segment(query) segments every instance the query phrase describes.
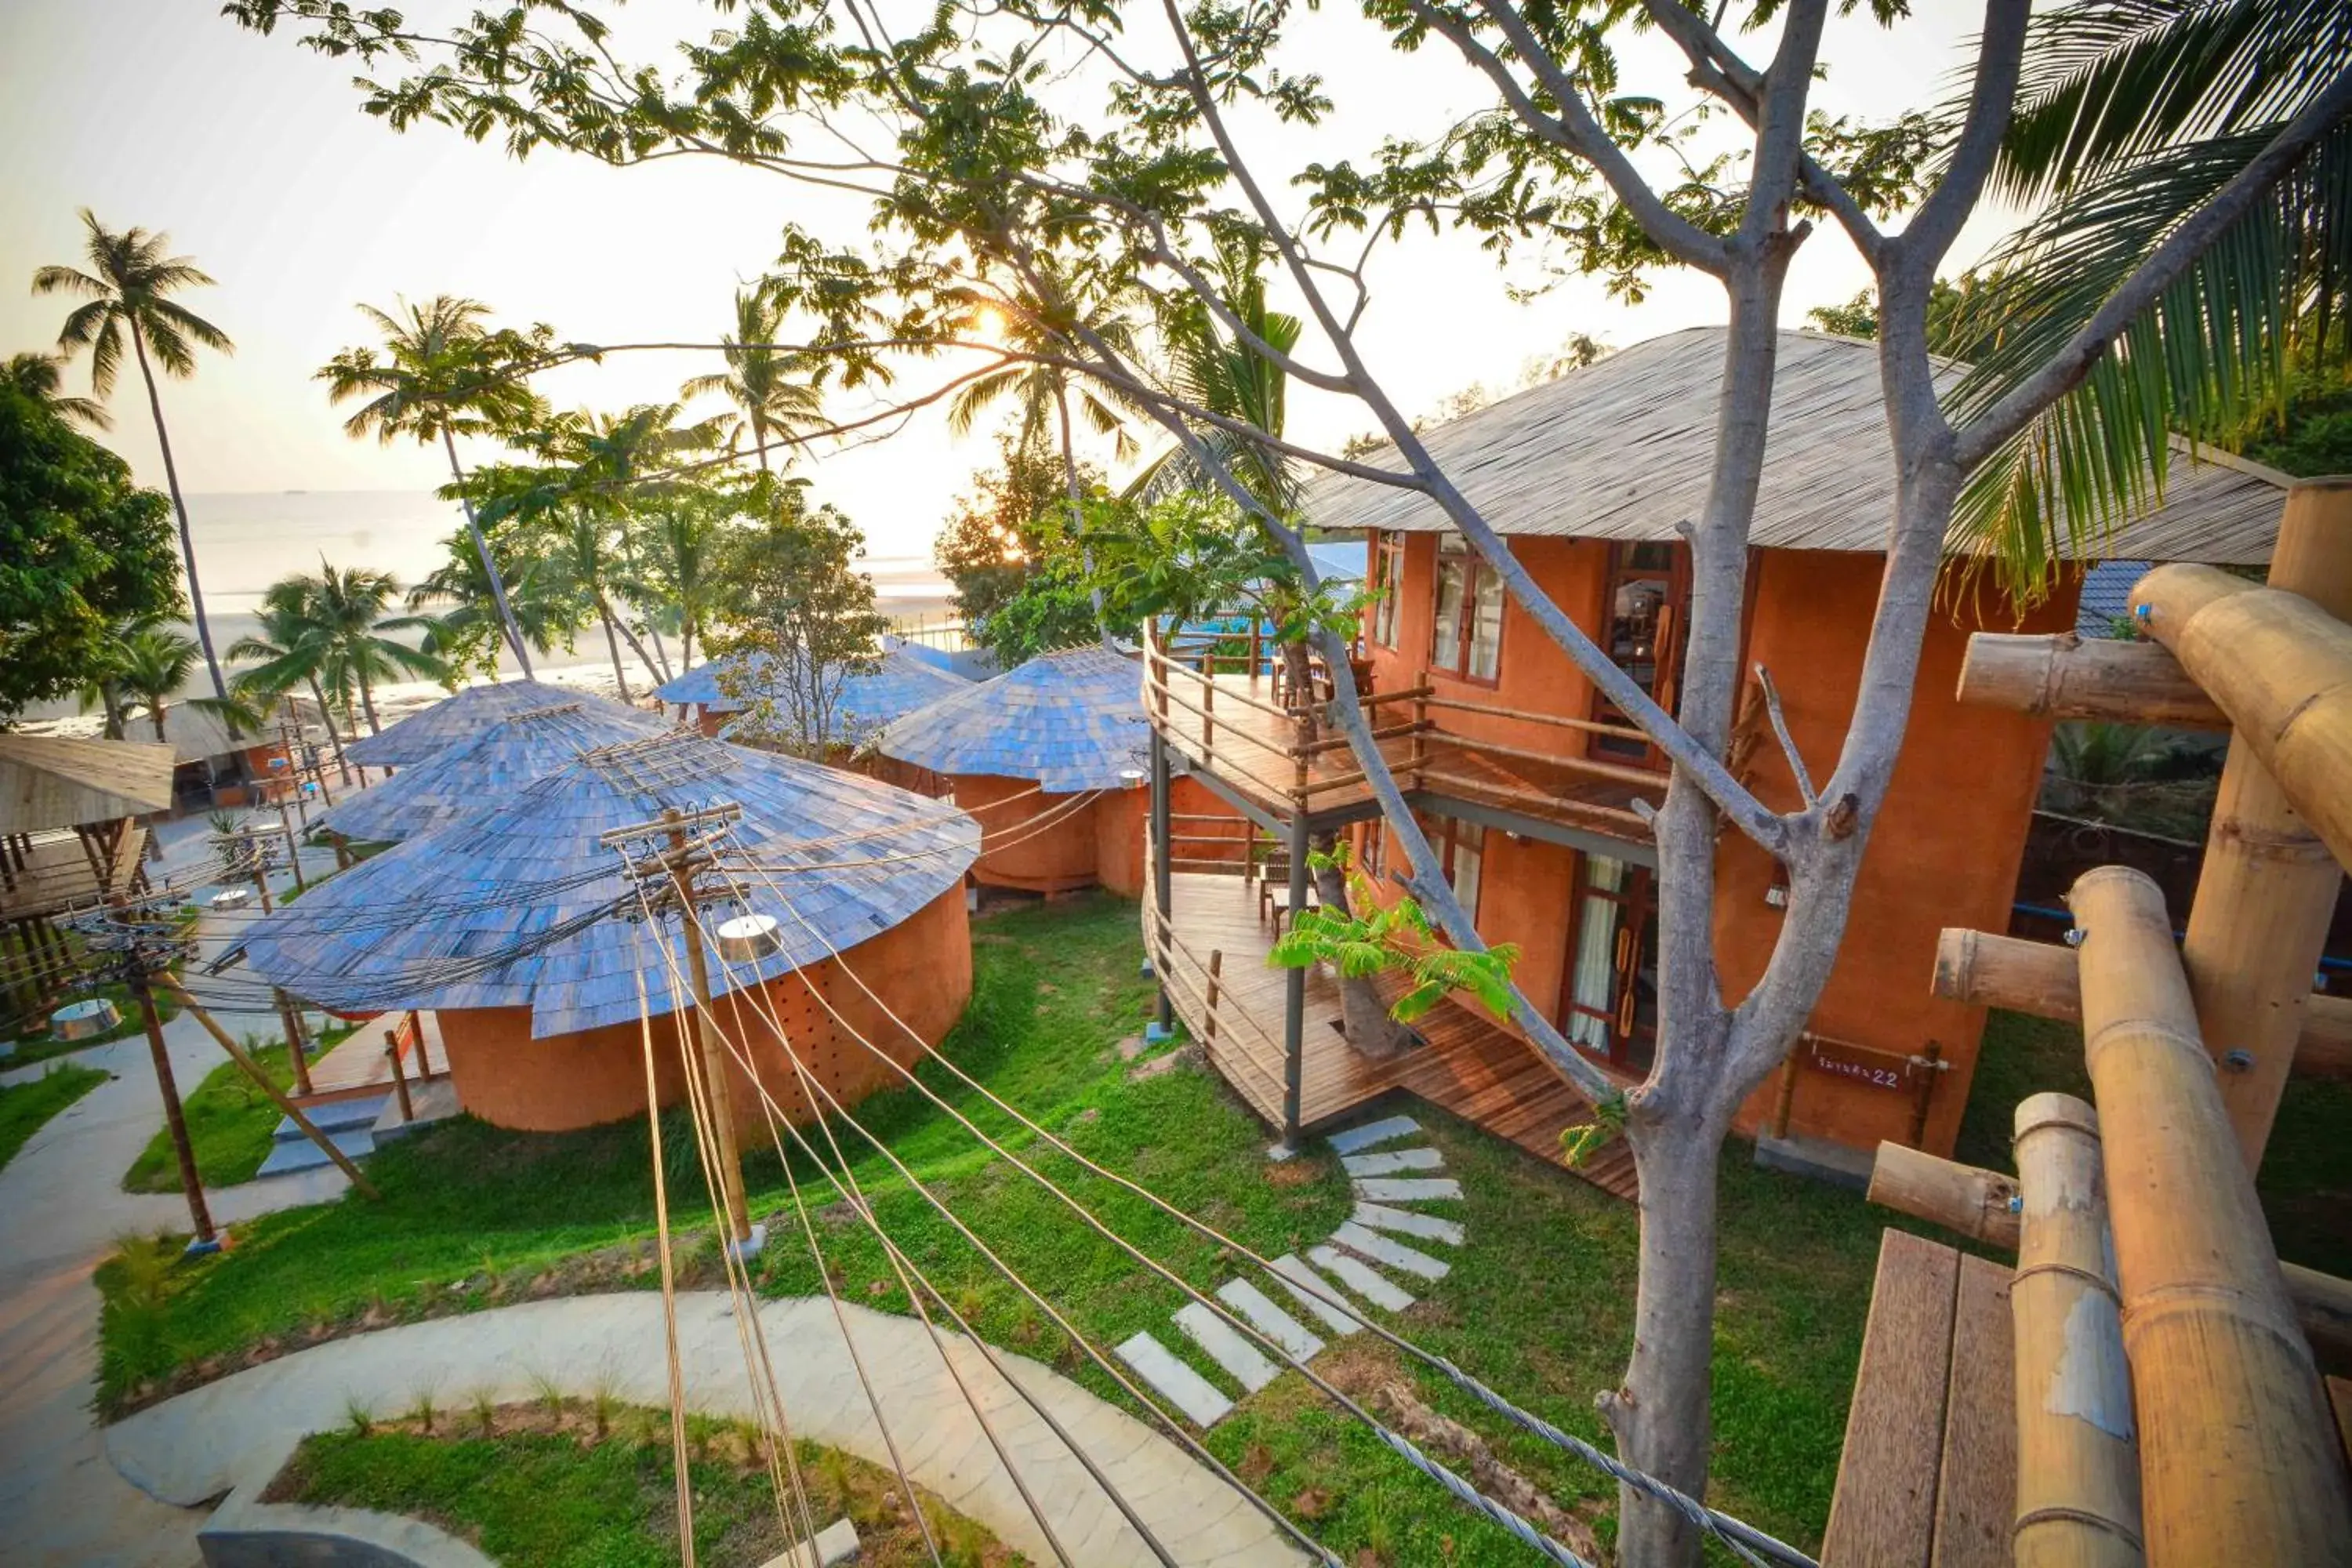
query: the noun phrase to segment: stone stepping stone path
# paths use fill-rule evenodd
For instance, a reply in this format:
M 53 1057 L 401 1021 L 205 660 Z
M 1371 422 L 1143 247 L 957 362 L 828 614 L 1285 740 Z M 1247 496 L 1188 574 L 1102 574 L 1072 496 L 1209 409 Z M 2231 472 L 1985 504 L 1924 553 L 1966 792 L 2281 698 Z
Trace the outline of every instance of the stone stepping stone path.
M 1218 1287 L 1213 1295 L 1230 1312 L 1289 1357 L 1307 1362 L 1327 1347 L 1325 1337 L 1353 1334 L 1376 1312 L 1401 1313 L 1417 1299 L 1391 1275 L 1419 1282 L 1443 1279 L 1452 1266 L 1428 1247 L 1460 1247 L 1467 1236 L 1459 1219 L 1399 1205 L 1461 1200 L 1459 1181 L 1442 1175 L 1444 1158 L 1437 1149 L 1406 1142 L 1423 1132 L 1413 1118 L 1399 1115 L 1345 1130 L 1328 1138 L 1349 1179 L 1355 1208 L 1326 1242 L 1272 1259 L 1268 1282 L 1290 1300 L 1280 1302 L 1256 1281 L 1235 1278 Z M 1200 1301 L 1189 1302 L 1172 1315 L 1172 1327 L 1217 1371 L 1206 1373 L 1150 1331 L 1116 1346 L 1115 1353 L 1161 1398 L 1203 1429 L 1230 1413 L 1238 1398 L 1267 1386 L 1286 1367 L 1266 1344 Z

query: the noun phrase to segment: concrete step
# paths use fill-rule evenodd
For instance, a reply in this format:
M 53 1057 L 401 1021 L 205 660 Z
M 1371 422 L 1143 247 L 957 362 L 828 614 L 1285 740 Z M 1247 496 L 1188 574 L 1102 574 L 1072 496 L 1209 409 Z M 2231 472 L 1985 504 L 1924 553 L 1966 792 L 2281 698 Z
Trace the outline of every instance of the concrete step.
M 1342 1157 L 1342 1165 L 1350 1176 L 1360 1177 L 1386 1176 L 1407 1171 L 1443 1169 L 1444 1161 L 1439 1150 L 1416 1148 Z
M 1160 1395 L 1198 1426 L 1206 1429 L 1232 1410 L 1233 1402 L 1147 1331 L 1136 1335 L 1114 1348 L 1114 1353 Z
M 1235 1279 L 1218 1288 L 1216 1297 L 1298 1361 L 1309 1361 L 1324 1348 L 1324 1342 L 1246 1280 Z
M 393 1098 L 387 1093 L 366 1097 L 302 1105 L 304 1115 L 321 1131 L 331 1134 L 342 1131 L 372 1128 Z M 279 1142 L 306 1141 L 306 1136 L 290 1118 L 282 1116 L 273 1131 L 273 1138 Z
M 1270 1260 L 1278 1284 L 1336 1334 L 1344 1335 L 1358 1331 L 1363 1326 L 1342 1294 L 1294 1255 L 1286 1255 Z
M 1343 1248 L 1367 1259 L 1429 1280 L 1443 1279 L 1450 1270 L 1450 1266 L 1443 1260 L 1350 1221 L 1340 1226 L 1331 1239 Z
M 1281 1368 L 1229 1322 L 1200 1302 L 1194 1300 L 1174 1313 L 1174 1323 L 1248 1391 L 1254 1394 L 1278 1376 Z
M 1393 1116 L 1330 1134 L 1327 1140 L 1331 1148 L 1343 1155 L 1352 1153 L 1370 1146 L 1422 1131 L 1417 1121 L 1407 1116 Z
M 1368 1177 L 1354 1180 L 1351 1184 L 1355 1196 L 1360 1199 L 1391 1203 L 1434 1200 L 1455 1200 L 1461 1198 L 1462 1191 L 1458 1181 L 1448 1178 Z
M 1452 1246 L 1462 1246 L 1466 1236 L 1464 1227 L 1457 1222 L 1432 1215 L 1371 1203 L 1358 1203 L 1350 1217 L 1353 1223 L 1369 1228 L 1438 1241 Z
M 457 1117 L 461 1110 L 453 1080 L 445 1076 L 411 1085 L 411 1102 L 415 1114 L 413 1120 L 404 1121 L 396 1094 L 387 1100 L 372 1129 L 377 1145 L 403 1137 L 422 1128 Z
M 277 1142 L 258 1170 L 257 1176 L 264 1177 L 318 1168 L 331 1163 L 325 1152 L 298 1132 L 293 1142 Z M 329 1141 L 346 1156 L 356 1161 L 374 1152 L 375 1143 L 372 1133 L 365 1128 L 328 1132 Z
M 1343 1252 L 1326 1247 L 1310 1247 L 1307 1257 L 1316 1267 L 1374 1305 L 1392 1312 L 1400 1312 L 1412 1306 L 1416 1299 L 1363 1263 Z

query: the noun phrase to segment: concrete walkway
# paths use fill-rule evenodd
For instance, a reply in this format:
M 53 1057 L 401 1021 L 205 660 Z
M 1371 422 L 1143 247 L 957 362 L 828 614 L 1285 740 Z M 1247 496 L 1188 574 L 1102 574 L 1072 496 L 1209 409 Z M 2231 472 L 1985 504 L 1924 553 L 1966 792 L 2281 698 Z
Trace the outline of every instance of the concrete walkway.
M 119 1185 L 125 1172 L 162 1124 L 161 1101 L 145 1038 L 138 1036 L 59 1059 L 106 1070 L 111 1077 L 41 1128 L 0 1173 L 0 1510 L 6 1563 L 47 1565 L 124 1564 L 182 1567 L 198 1561 L 194 1534 L 202 1516 L 158 1503 L 122 1480 L 106 1458 L 91 1411 L 97 1383 L 97 1335 L 100 1301 L 90 1274 L 121 1236 L 189 1227 L 187 1206 L 178 1195 L 125 1194 Z M 211 1194 L 215 1222 L 228 1226 L 272 1210 L 335 1198 L 346 1184 L 332 1169 Z M 184 1015 L 165 1026 L 166 1043 L 184 1094 L 226 1058 L 194 1018 Z M 200 862 L 204 823 L 172 824 L 165 854 L 170 867 Z M 0 1084 L 39 1077 L 53 1061 L 0 1073 Z M 200 931 L 215 947 L 227 922 L 209 919 Z
M 661 1299 L 654 1292 L 626 1292 L 543 1301 L 394 1328 L 313 1347 L 167 1400 L 108 1429 L 105 1447 L 117 1466 L 158 1500 L 188 1506 L 274 1474 L 303 1435 L 345 1425 L 353 1404 L 387 1416 L 411 1408 L 422 1392 L 447 1409 L 483 1393 L 504 1400 L 534 1397 L 543 1379 L 576 1396 L 608 1391 L 633 1404 L 667 1405 Z M 1179 1563 L 1202 1568 L 1268 1568 L 1307 1561 L 1252 1504 L 1162 1436 L 1041 1364 L 1007 1354 L 1002 1359 L 1093 1457 Z M 846 1305 L 847 1320 L 911 1477 L 1041 1565 L 1055 1557 L 919 1321 Z M 950 1351 L 1070 1556 L 1082 1568 L 1147 1568 L 1157 1560 L 1054 1434 L 968 1342 L 951 1338 Z M 793 1435 L 845 1449 L 887 1468 L 889 1458 L 828 1302 L 810 1297 L 763 1303 L 760 1313 Z M 755 1403 L 726 1294 L 702 1290 L 680 1296 L 680 1335 L 689 1405 L 701 1411 L 751 1416 Z

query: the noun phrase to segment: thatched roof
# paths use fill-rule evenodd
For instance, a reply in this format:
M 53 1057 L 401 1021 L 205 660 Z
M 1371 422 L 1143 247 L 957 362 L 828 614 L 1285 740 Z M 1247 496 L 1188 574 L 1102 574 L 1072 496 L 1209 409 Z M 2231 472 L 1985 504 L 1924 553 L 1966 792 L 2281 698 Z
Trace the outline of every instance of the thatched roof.
M 135 742 L 76 739 L 0 732 L 0 833 L 26 833 L 103 822 L 171 808 L 175 754 L 170 745 Z
M 1703 509 L 1713 461 L 1726 329 L 1704 326 L 1658 337 L 1423 433 L 1432 456 L 1501 534 L 1665 541 Z M 1808 332 L 1783 331 L 1752 541 L 1758 546 L 1880 552 L 1895 506 L 1895 476 L 1874 343 Z M 2178 457 L 2163 505 L 2097 541 L 2092 556 L 2257 564 L 2269 560 L 2283 499 L 2278 477 L 2246 462 L 2207 452 L 2203 462 Z M 1331 528 L 1443 532 L 1453 525 L 1428 496 L 1349 476 L 1326 475 L 1308 488 L 1304 510 L 1314 523 Z M 1948 391 L 1963 374 L 1956 364 L 1938 375 Z
M 529 1005 L 537 1037 L 567 1034 L 636 1017 L 635 972 L 643 960 L 653 1008 L 669 1009 L 656 945 L 619 914 L 636 908 L 617 852 L 598 843 L 600 833 L 653 820 L 667 807 L 741 806 L 736 838 L 768 868 L 792 903 L 789 910 L 758 875 L 743 875 L 745 909 L 779 921 L 780 951 L 734 973 L 736 982 L 772 978 L 891 930 L 960 882 L 978 853 L 979 826 L 953 807 L 846 772 L 674 731 L 584 753 L 507 798 L 415 837 L 313 888 L 299 903 L 256 923 L 245 946 L 251 968 L 276 985 L 336 1011 Z M 714 987 L 727 990 L 730 979 L 713 961 Z M 793 910 L 824 936 L 811 936 Z
M 945 774 L 991 774 L 1038 780 L 1049 794 L 1118 787 L 1134 782 L 1122 775 L 1146 767 L 1149 729 L 1141 701 L 1141 669 L 1136 662 L 1097 644 L 1034 658 L 1005 674 L 960 691 L 892 723 L 873 744 L 880 753 Z
M 667 726 L 657 716 L 570 688 L 531 680 L 513 680 L 470 686 L 391 725 L 381 732 L 344 746 L 344 755 L 352 765 L 404 767 L 420 764 L 459 740 L 469 738 L 508 715 L 520 710 L 572 703 L 588 704 L 602 713 L 625 715 L 643 734 L 657 733 Z
M 844 677 L 836 710 L 842 730 L 853 736 L 876 730 L 973 683 L 959 674 L 917 657 L 901 647 L 882 653 L 874 670 Z M 747 704 L 726 692 L 718 681 L 721 668 L 733 661 L 713 659 L 660 687 L 656 694 L 668 702 L 697 704 L 711 715 L 741 712 Z M 756 672 L 763 662 L 750 667 Z
M 469 738 L 456 741 L 429 758 L 429 765 L 409 767 L 368 789 L 352 795 L 311 822 L 314 830 L 337 832 L 358 841 L 394 841 L 417 836 L 505 798 L 589 751 L 644 738 L 643 716 L 597 699 L 574 697 L 560 704 L 520 710 L 498 718 Z

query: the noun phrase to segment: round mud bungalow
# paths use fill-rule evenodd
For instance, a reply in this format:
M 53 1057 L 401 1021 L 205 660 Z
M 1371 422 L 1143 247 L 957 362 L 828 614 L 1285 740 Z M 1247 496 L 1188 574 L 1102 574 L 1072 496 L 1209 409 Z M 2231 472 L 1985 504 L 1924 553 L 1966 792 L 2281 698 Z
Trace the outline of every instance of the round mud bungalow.
M 793 1121 L 813 1114 L 793 1058 L 843 1105 L 901 1080 L 898 1070 L 943 1037 L 969 1000 L 972 970 L 962 881 L 978 851 L 978 827 L 954 808 L 856 774 L 675 731 L 584 752 L 541 778 L 315 887 L 300 903 L 257 924 L 246 944 L 251 968 L 271 984 L 334 1012 L 434 1010 L 461 1106 L 497 1125 L 540 1131 L 574 1129 L 644 1113 L 647 1082 L 639 996 L 651 1015 L 657 1098 L 666 1105 L 684 1095 L 694 1031 L 681 1026 L 692 1006 L 677 916 L 648 923 L 619 849 L 601 837 L 679 813 L 733 806 L 741 814 L 709 847 L 734 900 L 705 911 L 705 924 L 749 921 L 719 931 L 707 959 L 715 1019 L 757 1074 L 730 1063 L 729 1093 L 740 1135 L 766 1142 L 762 1094 Z

